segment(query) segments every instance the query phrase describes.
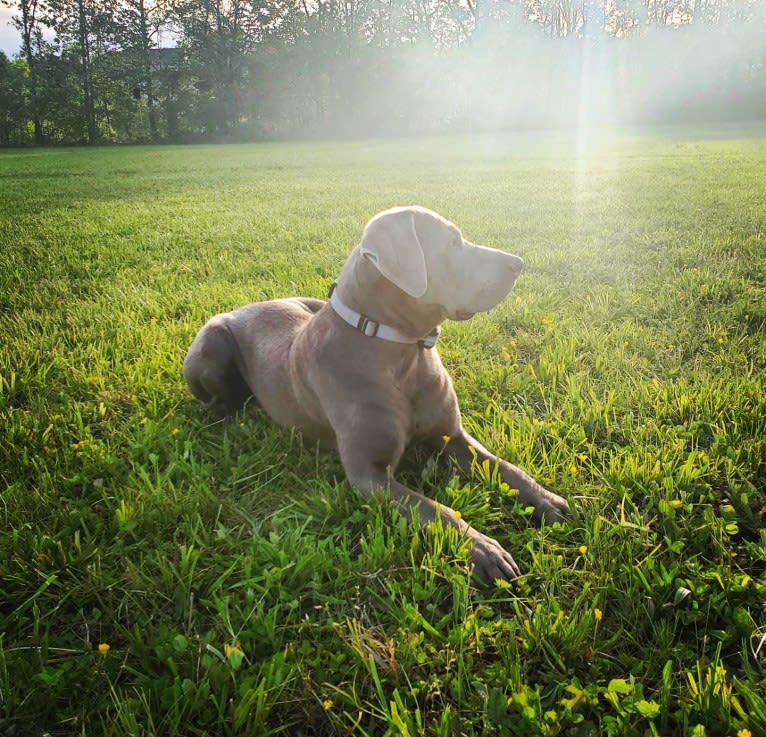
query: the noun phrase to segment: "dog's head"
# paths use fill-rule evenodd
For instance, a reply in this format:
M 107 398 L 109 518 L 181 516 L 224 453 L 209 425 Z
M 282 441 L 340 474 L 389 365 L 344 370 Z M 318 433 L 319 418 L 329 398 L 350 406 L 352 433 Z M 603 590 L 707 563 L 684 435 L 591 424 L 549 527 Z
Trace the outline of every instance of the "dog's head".
M 455 320 L 464 320 L 494 307 L 509 293 L 523 265 L 521 258 L 496 249 L 480 246 L 466 241 L 456 226 L 432 211 L 419 207 L 397 207 L 382 212 L 371 219 L 365 228 L 359 247 L 360 256 L 372 263 L 383 276 L 412 298 L 423 304 L 439 305 L 446 317 Z

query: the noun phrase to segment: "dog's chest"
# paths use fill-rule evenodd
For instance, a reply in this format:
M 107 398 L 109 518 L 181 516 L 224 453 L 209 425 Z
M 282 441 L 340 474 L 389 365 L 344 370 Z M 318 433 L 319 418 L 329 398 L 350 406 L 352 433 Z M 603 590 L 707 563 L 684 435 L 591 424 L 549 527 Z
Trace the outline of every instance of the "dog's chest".
M 433 434 L 435 432 L 448 432 L 456 409 L 453 389 L 447 374 L 436 354 L 429 354 L 426 360 L 420 361 L 416 370 L 406 377 L 400 386 L 406 406 L 406 410 L 411 437 Z

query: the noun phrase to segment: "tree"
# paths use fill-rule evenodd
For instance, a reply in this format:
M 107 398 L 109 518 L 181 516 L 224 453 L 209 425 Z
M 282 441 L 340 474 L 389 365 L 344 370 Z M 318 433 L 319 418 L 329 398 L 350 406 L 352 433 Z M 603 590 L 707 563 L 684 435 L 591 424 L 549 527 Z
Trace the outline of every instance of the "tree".
M 197 86 L 201 96 L 199 109 L 202 126 L 207 133 L 230 135 L 240 121 L 243 90 L 247 82 L 248 62 L 247 57 L 272 29 L 279 25 L 283 15 L 291 9 L 291 5 L 265 0 L 175 0 L 172 5 L 171 21 L 180 30 L 183 44 L 188 49 L 193 62 L 194 72 L 198 78 Z
M 25 86 L 28 75 L 28 67 L 24 60 L 11 61 L 4 53 L 0 51 L 0 145 L 16 145 L 26 142 L 27 138 L 25 127 L 27 120 L 27 114 L 25 100 Z
M 167 9 L 160 0 L 123 0 L 116 12 L 115 21 L 128 75 L 137 77 L 134 87 L 134 97 L 146 101 L 149 130 L 149 136 L 152 141 L 158 140 L 159 130 L 155 76 L 157 72 L 154 52 L 157 48 L 161 29 L 165 20 Z
M 107 0 L 47 0 L 46 14 L 43 21 L 55 32 L 58 47 L 62 53 L 75 51 L 79 62 L 76 68 L 79 92 L 76 99 L 84 125 L 86 142 L 93 144 L 99 140 L 100 134 L 97 116 L 97 100 L 99 93 L 98 85 L 108 82 L 102 77 L 94 77 L 94 59 L 114 51 L 118 48 L 115 37 L 114 8 Z
M 42 114 L 39 102 L 39 96 L 40 76 L 38 66 L 38 60 L 44 44 L 41 31 L 41 11 L 45 12 L 42 0 L 2 0 L 8 7 L 15 8 L 19 14 L 13 17 L 13 25 L 21 32 L 22 48 L 22 55 L 26 62 L 28 71 L 26 86 L 28 93 L 29 110 L 31 114 L 34 128 L 34 139 L 36 144 L 44 144 L 44 137 L 42 119 Z

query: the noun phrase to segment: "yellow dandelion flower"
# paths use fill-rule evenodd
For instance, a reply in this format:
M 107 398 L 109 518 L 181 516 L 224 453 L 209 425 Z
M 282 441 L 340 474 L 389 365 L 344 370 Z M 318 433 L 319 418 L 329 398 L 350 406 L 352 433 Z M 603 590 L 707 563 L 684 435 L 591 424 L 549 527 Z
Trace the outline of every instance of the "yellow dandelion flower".
M 578 467 L 575 465 L 577 464 L 572 464 L 569 469 L 571 474 L 575 476 L 578 472 Z
M 460 511 L 456 510 L 455 509 L 454 515 L 457 520 L 463 519 L 462 518 L 462 514 Z
M 595 620 L 598 622 L 600 622 L 602 618 L 603 614 L 603 613 L 599 608 L 595 608 L 593 612 Z
M 231 653 L 237 651 L 241 651 L 241 647 L 239 642 L 236 642 L 232 645 L 225 643 L 224 646 L 224 653 L 227 658 Z
M 105 643 L 99 643 L 97 647 L 97 648 L 99 652 L 100 653 L 104 655 L 109 651 L 111 647 L 109 644 Z
M 451 438 L 450 436 L 445 434 L 446 435 L 442 435 L 442 439 L 445 444 L 450 442 Z
M 624 341 L 623 346 L 624 348 L 628 348 L 630 344 L 629 341 Z
M 580 453 L 577 455 L 577 459 L 581 462 L 585 462 L 588 458 L 589 456 L 585 453 Z
M 737 737 L 752 737 L 752 733 L 747 729 L 745 728 L 740 730 L 736 733 Z
M 333 708 L 334 704 L 333 700 L 328 698 L 322 701 L 322 705 L 325 710 L 328 711 Z
M 578 551 L 582 556 L 586 555 L 588 551 L 588 546 L 583 544 L 584 545 L 579 546 Z

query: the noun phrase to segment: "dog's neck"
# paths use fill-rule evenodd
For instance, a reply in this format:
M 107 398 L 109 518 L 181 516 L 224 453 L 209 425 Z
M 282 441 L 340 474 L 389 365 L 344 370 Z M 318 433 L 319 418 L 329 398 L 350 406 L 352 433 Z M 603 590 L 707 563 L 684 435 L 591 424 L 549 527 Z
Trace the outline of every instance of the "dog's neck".
M 350 255 L 337 280 L 338 294 L 346 305 L 356 311 L 379 323 L 391 326 L 415 342 L 435 329 L 445 318 L 442 306 L 425 304 L 409 296 L 387 279 L 366 259 L 360 255 L 359 249 L 355 248 Z

